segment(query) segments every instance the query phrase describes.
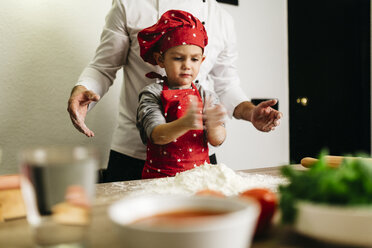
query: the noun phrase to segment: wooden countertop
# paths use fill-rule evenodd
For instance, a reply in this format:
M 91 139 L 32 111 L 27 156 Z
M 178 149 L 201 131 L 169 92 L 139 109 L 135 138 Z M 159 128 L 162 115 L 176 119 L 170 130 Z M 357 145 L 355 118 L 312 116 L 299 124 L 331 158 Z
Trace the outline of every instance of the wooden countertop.
M 92 224 L 89 231 L 89 247 L 96 248 L 117 248 L 121 247 L 115 232 L 116 231 L 107 214 L 107 209 L 109 205 L 115 201 L 120 199 L 125 195 L 139 188 L 143 180 L 138 180 L 134 181 L 121 182 L 101 184 L 97 184 L 96 193 L 96 200 L 93 209 L 93 213 Z M 255 238 L 252 244 L 252 248 L 292 248 L 303 247 L 320 248 L 324 247 L 331 248 L 339 248 L 343 247 L 320 242 L 297 234 L 292 231 L 290 227 L 286 227 L 276 223 L 267 235 L 263 237 Z M 19 219 L 6 222 L 0 223 L 0 247 L 9 248 L 21 248 L 32 247 L 31 231 L 27 223 L 26 219 Z M 280 176 L 280 167 L 272 167 L 268 168 L 245 170 L 242 172 L 276 176 Z M 293 165 L 299 170 L 305 169 L 299 165 Z

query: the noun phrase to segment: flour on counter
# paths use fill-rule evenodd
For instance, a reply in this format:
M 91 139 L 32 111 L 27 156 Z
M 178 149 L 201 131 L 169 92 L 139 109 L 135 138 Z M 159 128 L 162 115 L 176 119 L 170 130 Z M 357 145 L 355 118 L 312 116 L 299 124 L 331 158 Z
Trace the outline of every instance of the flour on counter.
M 219 191 L 228 196 L 236 195 L 245 190 L 252 188 L 262 187 L 267 188 L 275 192 L 277 192 L 279 184 L 286 184 L 287 180 L 283 177 L 260 174 L 237 173 L 230 168 L 223 164 L 214 165 L 206 164 L 187 171 L 180 173 L 173 177 L 162 178 L 153 180 L 145 181 L 141 188 L 133 193 L 135 194 L 148 193 L 184 195 L 192 195 L 201 190 L 207 189 Z

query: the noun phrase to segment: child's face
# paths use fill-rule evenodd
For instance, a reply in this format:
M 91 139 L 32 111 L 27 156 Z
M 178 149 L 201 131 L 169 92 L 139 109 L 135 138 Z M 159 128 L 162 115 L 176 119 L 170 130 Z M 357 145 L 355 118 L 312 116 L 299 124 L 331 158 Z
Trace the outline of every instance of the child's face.
M 203 52 L 202 48 L 198 46 L 194 45 L 179 45 L 181 46 L 176 46 L 169 49 L 165 52 L 164 56 L 159 56 L 157 59 L 158 63 L 161 67 L 165 69 L 168 79 L 169 86 L 174 87 L 188 88 L 196 77 L 198 75 L 201 63 L 204 61 Z

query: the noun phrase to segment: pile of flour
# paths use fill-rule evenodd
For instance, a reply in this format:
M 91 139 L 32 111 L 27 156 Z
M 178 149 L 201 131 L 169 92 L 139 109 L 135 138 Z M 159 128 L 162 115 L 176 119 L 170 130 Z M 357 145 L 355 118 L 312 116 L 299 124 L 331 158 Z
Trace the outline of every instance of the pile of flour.
M 223 164 L 214 165 L 206 164 L 187 171 L 180 173 L 173 177 L 162 178 L 148 181 L 143 184 L 141 189 L 135 192 L 136 194 L 147 193 L 167 194 L 178 195 L 192 195 L 201 190 L 209 189 L 219 191 L 228 196 L 236 195 L 243 191 L 253 188 L 267 188 L 275 192 L 277 192 L 279 184 L 286 184 L 287 180 L 282 177 L 259 174 L 238 173 Z

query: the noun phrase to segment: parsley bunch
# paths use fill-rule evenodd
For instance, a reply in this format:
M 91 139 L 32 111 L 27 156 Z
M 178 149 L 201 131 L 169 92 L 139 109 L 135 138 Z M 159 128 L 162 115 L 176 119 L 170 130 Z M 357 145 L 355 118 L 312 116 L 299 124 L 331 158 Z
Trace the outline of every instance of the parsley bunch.
M 325 154 L 323 153 L 318 160 L 309 170 L 303 171 L 298 171 L 289 166 L 282 167 L 281 173 L 289 180 L 289 185 L 280 185 L 279 190 L 281 196 L 279 206 L 282 212 L 282 219 L 283 223 L 292 223 L 296 216 L 296 204 L 298 200 L 342 206 L 365 205 L 372 204 L 372 163 L 366 160 L 360 159 L 344 159 L 339 168 L 331 168 L 326 163 Z

